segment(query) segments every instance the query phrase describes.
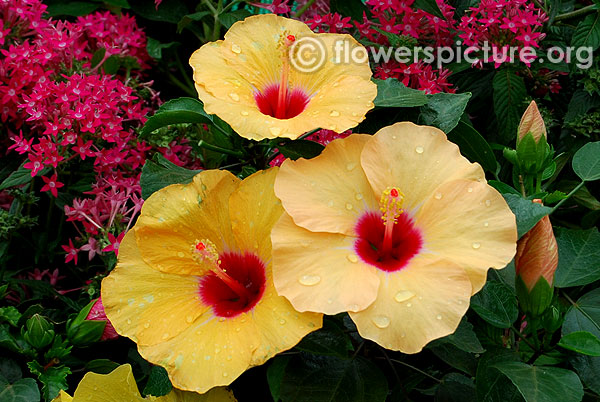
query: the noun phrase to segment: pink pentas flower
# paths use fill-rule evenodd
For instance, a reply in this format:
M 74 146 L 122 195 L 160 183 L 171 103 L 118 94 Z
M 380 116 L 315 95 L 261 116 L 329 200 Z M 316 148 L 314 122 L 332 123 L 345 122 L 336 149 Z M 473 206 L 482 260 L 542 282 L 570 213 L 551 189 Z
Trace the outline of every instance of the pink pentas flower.
M 120 244 L 126 232 L 122 232 L 118 237 L 115 237 L 112 233 L 108 233 L 108 239 L 110 243 L 110 245 L 101 250 L 104 252 L 106 252 L 113 251 L 117 256 L 118 254 L 118 250 L 120 246 Z
M 254 2 L 247 2 L 247 4 L 267 10 L 275 14 L 286 14 L 290 12 L 289 0 L 272 0 L 272 3 Z
M 57 180 L 57 176 L 55 173 L 51 178 L 45 177 L 47 176 L 42 176 L 42 180 L 43 180 L 45 184 L 41 189 L 42 192 L 50 191 L 53 196 L 57 197 L 58 194 L 57 189 L 62 187 L 65 185 Z
M 106 316 L 104 308 L 101 297 L 99 297 L 95 302 L 92 307 L 85 320 L 91 320 L 106 321 L 106 325 L 103 333 L 100 339 L 101 341 L 115 339 L 120 337 L 111 323 Z
M 65 258 L 65 264 L 73 260 L 76 265 L 78 261 L 78 255 L 79 249 L 75 248 L 71 239 L 69 239 L 69 244 L 67 245 L 63 245 L 61 246 L 66 253 Z

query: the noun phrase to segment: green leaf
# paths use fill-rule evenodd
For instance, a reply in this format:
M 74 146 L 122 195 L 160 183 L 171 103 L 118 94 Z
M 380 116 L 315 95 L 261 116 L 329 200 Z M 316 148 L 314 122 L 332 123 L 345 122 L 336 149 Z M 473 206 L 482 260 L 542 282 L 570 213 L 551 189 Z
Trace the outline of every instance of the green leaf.
M 270 391 L 274 401 L 277 402 L 280 400 L 280 393 L 281 385 L 285 372 L 286 367 L 289 362 L 290 358 L 289 356 L 283 356 L 279 355 L 272 359 L 267 370 L 267 379 Z
M 91 13 L 101 5 L 87 2 L 73 1 L 69 1 L 67 2 L 57 2 L 49 4 L 47 9 L 49 17 L 64 16 L 83 16 Z
M 592 333 L 585 331 L 576 331 L 563 336 L 557 345 L 569 350 L 586 355 L 593 356 L 600 356 L 600 339 Z
M 492 281 L 488 281 L 482 290 L 471 298 L 471 307 L 477 314 L 487 322 L 492 325 L 499 328 L 509 328 L 518 317 L 517 301 L 513 290 L 509 286 L 499 282 Z
M 433 95 L 429 95 L 429 100 L 427 104 L 421 108 L 421 119 L 425 124 L 437 127 L 446 133 L 448 133 L 456 127 L 464 111 L 471 96 L 470 93 L 453 94 L 441 92 Z
M 20 380 L 19 380 L 12 384 L 5 384 L 3 388 L 0 384 L 0 401 L 5 402 L 40 402 L 40 393 L 36 381 L 32 378 L 25 378 Z
M 453 402 L 476 401 L 476 391 L 474 383 L 472 379 L 457 373 L 451 373 L 444 376 L 441 383 L 436 390 L 435 401 L 438 402 Z
M 205 112 L 201 101 L 193 98 L 183 97 L 168 101 L 161 106 L 154 115 L 147 120 L 141 131 L 142 136 L 155 130 L 172 124 L 189 123 L 202 123 L 209 124 L 213 122 L 213 117 Z
M 29 183 L 32 178 L 31 174 L 32 170 L 26 169 L 22 164 L 17 170 L 10 174 L 0 185 L 0 191 L 14 186 L 17 186 Z M 45 167 L 35 175 L 35 177 L 44 175 L 50 171 L 50 167 Z
M 85 367 L 86 371 L 91 371 L 95 373 L 104 374 L 108 374 L 118 367 L 119 364 L 111 360 L 107 359 L 95 359 L 86 363 Z
M 106 53 L 106 49 L 104 48 L 99 48 L 99 49 L 95 51 L 90 62 L 92 68 L 96 67 L 103 59 L 104 58 Z
M 579 149 L 575 154 L 573 158 L 572 165 L 574 171 L 583 181 L 592 181 L 600 179 L 600 141 L 588 143 Z
M 354 359 L 342 359 L 331 356 L 320 356 L 303 355 L 292 357 L 286 368 L 280 391 L 280 397 L 283 402 L 384 402 L 388 392 L 388 385 L 385 377 L 378 367 L 368 360 L 361 357 Z
M 160 154 L 156 154 L 153 160 L 147 159 L 143 167 L 140 182 L 142 189 L 142 195 L 143 199 L 147 199 L 154 192 L 172 184 L 185 184 L 191 182 L 194 176 L 202 170 L 189 170 L 178 166 L 169 161 Z
M 586 285 L 600 279 L 600 234 L 597 228 L 592 228 L 588 230 L 578 230 L 563 228 L 556 228 L 555 232 L 559 253 L 559 260 L 554 279 L 554 285 L 557 287 L 565 287 Z
M 129 0 L 130 6 L 135 13 L 147 19 L 152 21 L 167 22 L 177 24 L 183 16 L 189 14 L 188 8 L 183 0 L 173 0 L 163 1 L 158 10 L 157 10 L 153 1 L 143 0 Z
M 457 125 L 448 135 L 448 139 L 459 146 L 461 153 L 472 162 L 477 162 L 487 171 L 493 173 L 497 170 L 497 161 L 490 146 L 480 133 L 471 126 L 463 121 L 459 121 Z
M 343 16 L 348 17 L 352 17 L 353 20 L 358 21 L 362 21 L 363 16 L 363 12 L 368 12 L 367 8 L 362 1 L 358 0 L 330 0 L 330 9 L 331 13 L 337 12 Z
M 518 196 L 521 197 L 521 195 L 518 190 L 515 189 L 511 186 L 507 184 L 500 181 L 492 180 L 488 180 L 488 184 L 497 190 L 502 194 L 513 194 Z
M 445 19 L 445 18 L 440 9 L 436 1 L 434 0 L 415 0 L 413 4 L 412 3 L 412 8 L 419 9 L 438 17 Z
M 445 343 L 449 343 L 466 352 L 473 353 L 484 353 L 485 351 L 475 333 L 473 330 L 473 326 L 467 321 L 466 317 L 464 317 L 454 333 L 434 341 L 429 345 L 435 345 Z
M 505 193 L 503 196 L 514 214 L 515 214 L 517 222 L 518 237 L 520 238 L 531 229 L 535 226 L 535 224 L 545 216 L 549 214 L 552 209 L 533 202 L 530 200 L 525 199 L 518 195 Z
M 422 91 L 409 88 L 396 79 L 389 78 L 385 80 L 374 79 L 373 81 L 377 86 L 377 96 L 374 101 L 374 105 L 377 107 L 413 107 L 426 105 L 429 101 L 427 95 Z
M 500 362 L 493 366 L 508 377 L 517 388 L 527 402 L 556 402 L 556 397 L 560 395 L 560 402 L 579 402 L 583 397 L 583 387 L 579 378 L 574 372 L 565 369 L 552 367 L 533 366 L 520 362 Z
M 348 352 L 353 350 L 352 344 L 350 338 L 344 331 L 344 329 L 339 326 L 332 320 L 326 319 L 323 322 L 323 328 L 309 334 L 296 346 L 296 349 L 314 354 L 336 356 L 343 358 L 348 357 Z
M 507 143 L 511 141 L 516 137 L 518 125 L 522 114 L 524 110 L 523 102 L 527 95 L 526 89 L 523 77 L 516 75 L 514 71 L 508 68 L 504 68 L 497 71 L 493 79 L 493 95 L 494 109 L 498 124 L 499 134 L 502 140 Z
M 155 59 L 162 59 L 162 50 L 167 49 L 178 46 L 180 44 L 177 42 L 162 43 L 157 40 L 152 38 L 148 38 L 146 47 L 148 52 L 149 56 Z
M 588 15 L 585 19 L 578 24 L 572 37 L 571 41 L 571 45 L 573 48 L 586 47 L 591 47 L 594 52 L 600 45 L 600 13 L 596 12 L 595 14 Z
M 568 106 L 567 112 L 564 119 L 566 123 L 572 121 L 578 116 L 586 113 L 590 110 L 595 107 L 600 106 L 600 100 L 597 96 L 593 96 L 583 89 L 577 89 L 573 94 Z
M 191 14 L 186 15 L 181 18 L 177 25 L 177 33 L 181 33 L 189 24 L 195 21 L 199 21 L 203 19 L 205 17 L 212 15 L 212 13 L 208 11 L 201 11 L 203 12 L 198 12 Z M 178 43 L 176 42 L 171 42 L 174 43 Z
M 496 347 L 498 348 L 489 350 L 479 359 L 476 376 L 477 401 L 482 402 L 522 402 L 523 398 L 517 389 L 508 378 L 501 374 L 498 370 L 494 368 L 495 364 L 503 362 L 511 362 L 519 360 L 518 354 L 510 349 Z
M 128 1 L 126 0 L 102 0 L 106 3 L 110 5 L 111 5 L 124 8 L 128 8 L 130 7 Z
M 250 11 L 243 9 L 239 9 L 232 12 L 221 14 L 217 17 L 223 26 L 228 30 L 235 22 L 243 20 L 251 15 Z
M 324 146 L 316 142 L 308 140 L 292 140 L 287 142 L 283 145 L 278 146 L 279 151 L 287 158 L 294 160 L 301 158 L 309 159 L 319 155 L 323 150 Z
M 121 65 L 121 59 L 122 58 L 117 55 L 113 55 L 109 57 L 108 57 L 103 64 L 102 67 L 105 73 L 109 75 L 113 75 L 117 73 Z
M 169 379 L 167 371 L 163 367 L 159 366 L 153 366 L 150 372 L 149 376 L 148 381 L 143 391 L 143 395 L 163 396 L 169 393 L 172 389 L 172 385 Z
M 18 321 L 21 317 L 21 313 L 13 306 L 6 306 L 8 307 L 4 307 L 0 308 L 0 321 L 6 321 L 13 326 L 17 326 Z
M 436 356 L 449 365 L 470 375 L 474 375 L 477 367 L 477 360 L 473 354 L 464 351 L 450 343 L 436 343 L 427 347 L 432 351 Z
M 67 375 L 71 374 L 69 367 L 63 366 L 54 366 L 45 368 L 36 361 L 26 363 L 33 375 L 37 375 L 40 382 L 43 384 L 42 389 L 42 394 L 47 401 L 51 400 L 57 396 L 61 390 L 66 390 L 68 387 L 66 379 Z
M 7 382 L 12 383 L 16 382 L 22 378 L 22 374 L 21 370 L 19 366 L 15 361 L 11 359 L 3 358 L 0 362 L 0 377 L 3 377 Z

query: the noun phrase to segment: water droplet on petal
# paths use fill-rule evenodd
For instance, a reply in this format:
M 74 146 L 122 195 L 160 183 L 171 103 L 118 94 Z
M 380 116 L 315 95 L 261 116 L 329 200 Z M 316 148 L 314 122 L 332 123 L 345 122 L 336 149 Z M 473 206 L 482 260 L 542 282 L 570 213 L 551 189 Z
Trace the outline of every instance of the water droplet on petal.
M 485 205 L 489 207 L 490 205 L 491 207 L 491 199 L 490 201 L 489 199 L 485 201 Z
M 424 148 L 421 146 L 417 146 L 415 149 L 416 153 L 421 154 L 424 152 Z
M 241 115 L 244 116 L 248 116 L 249 114 L 249 112 L 247 111 L 241 111 Z
M 397 302 L 402 302 L 406 301 L 415 296 L 416 295 L 412 292 L 407 290 L 402 290 L 397 293 L 394 298 Z
M 327 205 L 330 207 L 333 207 L 334 205 L 334 201 L 332 200 L 330 200 Z
M 180 252 L 177 253 L 177 256 L 181 258 L 185 257 L 185 254 L 184 253 L 180 251 Z
M 194 318 L 193 316 L 187 316 L 186 318 L 186 322 L 191 323 L 192 323 L 192 322 Z
M 235 54 L 240 54 L 242 50 L 240 46 L 235 44 L 233 44 L 231 48 L 232 52 L 237 53 Z
M 353 254 L 349 254 L 348 253 L 347 258 L 350 262 L 354 263 L 358 262 L 358 258 L 357 255 Z
M 346 206 L 345 206 L 347 210 L 351 210 L 353 209 L 353 205 L 350 203 L 346 203 Z
M 230 98 L 235 101 L 239 101 L 240 99 L 239 95 L 236 93 L 233 92 L 229 94 Z
M 340 113 L 338 111 L 334 110 L 330 112 L 330 116 L 333 117 L 339 117 L 340 115 Z
M 473 189 L 474 188 L 470 187 L 466 190 L 470 193 L 474 192 L 473 191 Z
M 412 307 L 412 302 L 411 304 L 410 302 L 406 304 L 406 307 Z
M 286 320 L 284 319 L 280 319 L 279 321 L 280 325 L 284 325 L 286 322 Z
M 162 339 L 167 339 L 169 337 L 169 333 L 165 333 L 162 335 Z
M 224 377 L 228 377 L 228 373 L 227 372 L 223 372 L 222 376 Z
M 483 226 L 486 227 L 490 226 L 489 225 L 489 222 L 485 221 L 487 222 L 484 222 Z
M 351 162 L 346 165 L 346 167 L 348 171 L 352 171 L 356 166 L 358 164 Z
M 279 136 L 281 133 L 281 128 L 277 127 L 272 127 L 268 130 L 275 136 Z
M 149 328 L 150 324 L 151 323 L 147 322 L 143 324 L 144 328 Z
M 481 246 L 481 244 L 477 242 L 476 242 L 472 243 L 473 250 L 474 249 L 479 249 Z
M 333 302 L 333 300 L 332 299 L 328 299 L 327 302 L 328 304 L 332 304 Z
M 442 320 L 442 316 L 438 314 L 436 317 L 437 320 Z
M 379 328 L 386 328 L 389 326 L 390 322 L 390 318 L 386 316 L 382 315 L 377 315 L 373 317 L 372 316 L 372 320 L 375 325 Z
M 357 193 L 355 196 L 356 200 L 360 200 L 359 201 L 363 199 L 363 195 L 361 193 Z
M 438 200 L 442 199 L 443 196 L 442 193 L 439 192 L 435 194 L 434 197 L 434 198 Z
M 317 284 L 321 281 L 321 277 L 317 275 L 303 275 L 298 280 L 300 284 L 307 286 L 313 286 Z
M 350 304 L 348 307 L 348 311 L 352 311 L 354 312 L 358 311 L 359 307 L 357 304 Z

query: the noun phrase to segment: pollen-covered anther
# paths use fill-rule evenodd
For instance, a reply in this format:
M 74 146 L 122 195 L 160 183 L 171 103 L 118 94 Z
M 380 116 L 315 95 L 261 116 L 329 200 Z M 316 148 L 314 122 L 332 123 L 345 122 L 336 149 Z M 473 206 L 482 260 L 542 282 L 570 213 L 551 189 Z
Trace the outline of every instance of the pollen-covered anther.
M 388 187 L 383 193 L 380 202 L 380 209 L 382 213 L 382 219 L 387 226 L 388 222 L 396 223 L 399 215 L 403 213 L 402 207 L 404 199 L 404 195 L 398 188 L 394 187 Z
M 201 240 L 196 240 L 191 247 L 192 257 L 196 262 L 201 263 L 206 262 L 210 264 L 218 266 L 220 262 L 219 259 L 219 255 L 214 244 L 210 240 L 205 239 Z

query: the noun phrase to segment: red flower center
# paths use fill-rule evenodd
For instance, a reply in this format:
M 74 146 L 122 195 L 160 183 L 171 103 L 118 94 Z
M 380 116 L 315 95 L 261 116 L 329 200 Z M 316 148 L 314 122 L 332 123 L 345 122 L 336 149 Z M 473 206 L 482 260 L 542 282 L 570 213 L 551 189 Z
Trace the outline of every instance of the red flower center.
M 230 318 L 251 310 L 263 296 L 266 283 L 265 264 L 253 253 L 225 253 L 219 256 L 219 272 L 212 271 L 201 278 L 199 290 L 202 301 L 212 307 L 214 314 L 220 317 Z
M 397 271 L 405 267 L 412 258 L 421 250 L 423 243 L 421 232 L 414 225 L 413 220 L 409 217 L 407 213 L 403 213 L 398 216 L 391 232 L 386 231 L 386 226 L 382 220 L 382 212 L 367 212 L 360 217 L 355 228 L 359 238 L 355 241 L 355 251 L 360 258 L 366 263 L 374 266 L 386 272 L 392 272 Z M 384 245 L 389 242 L 390 246 Z M 388 242 L 385 241 L 389 235 Z
M 309 96 L 302 90 L 298 88 L 294 89 L 285 88 L 280 91 L 280 83 L 270 85 L 264 88 L 262 92 L 255 92 L 254 98 L 261 113 L 280 119 L 289 119 L 298 115 L 303 112 L 310 100 Z

